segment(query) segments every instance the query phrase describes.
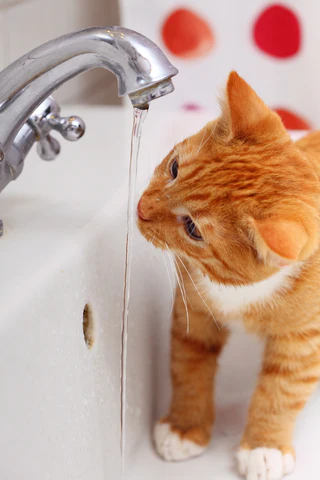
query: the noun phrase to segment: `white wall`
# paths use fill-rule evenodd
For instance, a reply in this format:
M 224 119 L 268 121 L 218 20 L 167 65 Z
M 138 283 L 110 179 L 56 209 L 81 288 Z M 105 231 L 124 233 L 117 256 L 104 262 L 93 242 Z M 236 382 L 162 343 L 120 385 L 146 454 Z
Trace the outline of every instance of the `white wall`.
M 0 0 L 0 70 L 33 48 L 56 37 L 85 27 L 101 25 L 115 25 L 120 23 L 117 0 Z M 89 103 L 93 104 L 108 103 L 114 104 L 119 103 L 115 76 L 104 70 L 96 70 L 86 73 L 70 81 L 59 89 L 54 95 L 61 103 Z

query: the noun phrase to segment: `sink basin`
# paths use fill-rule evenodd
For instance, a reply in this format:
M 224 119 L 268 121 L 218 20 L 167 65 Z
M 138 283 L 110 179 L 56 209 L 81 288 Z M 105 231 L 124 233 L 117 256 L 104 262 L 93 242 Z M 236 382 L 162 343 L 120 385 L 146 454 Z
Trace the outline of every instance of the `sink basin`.
M 120 349 L 128 179 L 128 165 L 132 116 L 132 109 L 76 107 L 72 110 L 85 119 L 87 126 L 86 136 L 76 144 L 63 143 L 61 155 L 52 164 L 41 161 L 33 150 L 27 159 L 24 172 L 19 179 L 8 186 L 0 196 L 0 218 L 4 221 L 5 235 L 0 239 L 1 287 L 0 299 L 2 308 L 0 324 L 1 358 L 1 385 L 0 410 L 2 414 L 0 479 L 67 480 L 71 479 L 92 480 L 121 479 L 120 438 Z M 226 480 L 238 478 L 233 468 L 232 451 L 239 440 L 248 403 L 260 362 L 261 344 L 239 332 L 234 336 L 223 355 L 218 382 L 218 418 L 212 445 L 204 456 L 194 461 L 178 464 L 165 464 L 154 454 L 150 435 L 154 419 L 164 414 L 170 398 L 169 379 L 169 337 L 173 276 L 168 280 L 165 256 L 146 243 L 135 228 L 133 245 L 132 280 L 129 322 L 126 445 L 124 479 L 222 478 Z M 139 169 L 139 186 L 140 190 L 159 161 L 176 142 L 195 131 L 210 119 L 210 114 L 153 112 L 152 105 L 143 131 Z M 292 479 L 318 479 L 320 457 L 311 449 L 320 441 L 319 393 L 316 393 L 300 417 L 295 436 L 299 462 Z M 84 311 L 88 305 L 95 339 L 92 348 L 88 348 L 83 327 Z

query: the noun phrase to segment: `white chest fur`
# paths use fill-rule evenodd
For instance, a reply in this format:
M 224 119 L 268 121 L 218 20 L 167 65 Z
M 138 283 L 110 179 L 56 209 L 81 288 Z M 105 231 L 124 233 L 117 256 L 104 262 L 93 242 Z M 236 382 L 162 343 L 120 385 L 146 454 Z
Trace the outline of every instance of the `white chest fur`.
M 204 278 L 200 281 L 201 289 L 205 289 L 220 308 L 221 312 L 227 315 L 232 313 L 240 315 L 249 306 L 258 303 L 268 302 L 275 299 L 276 295 L 290 288 L 292 281 L 298 274 L 300 270 L 300 265 L 290 265 L 283 268 L 277 273 L 265 280 L 246 286 L 226 286 L 212 282 L 208 278 Z

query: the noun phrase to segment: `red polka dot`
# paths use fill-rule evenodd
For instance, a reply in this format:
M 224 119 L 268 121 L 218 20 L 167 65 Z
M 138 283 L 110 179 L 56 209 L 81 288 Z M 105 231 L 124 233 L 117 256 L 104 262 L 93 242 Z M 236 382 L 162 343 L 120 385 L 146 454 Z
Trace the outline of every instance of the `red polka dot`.
M 296 55 L 299 51 L 301 47 L 301 29 L 299 20 L 296 14 L 290 9 L 282 5 L 272 5 L 264 10 L 258 18 L 255 23 L 253 31 L 254 41 L 259 48 L 266 53 L 274 57 L 281 58 L 287 58 Z
M 199 105 L 192 103 L 188 103 L 183 105 L 183 109 L 189 111 L 198 111 L 202 110 L 202 107 Z
M 175 55 L 184 58 L 197 58 L 205 55 L 213 48 L 214 42 L 213 32 L 207 22 L 198 15 L 190 10 L 181 8 L 174 11 L 166 18 L 162 27 L 162 37 L 165 44 L 169 51 Z
M 293 112 L 283 108 L 277 108 L 273 109 L 278 113 L 282 120 L 285 127 L 290 130 L 308 130 L 312 128 L 311 124 L 306 120 L 300 116 Z

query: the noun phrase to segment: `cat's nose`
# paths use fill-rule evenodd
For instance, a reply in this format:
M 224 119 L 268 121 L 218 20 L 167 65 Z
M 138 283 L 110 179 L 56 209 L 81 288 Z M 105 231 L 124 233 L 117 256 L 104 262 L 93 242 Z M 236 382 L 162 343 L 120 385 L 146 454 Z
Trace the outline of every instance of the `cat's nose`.
M 147 214 L 144 208 L 143 207 L 143 203 L 142 198 L 141 198 L 138 203 L 137 208 L 137 214 L 140 219 L 146 221 L 148 221 Z

